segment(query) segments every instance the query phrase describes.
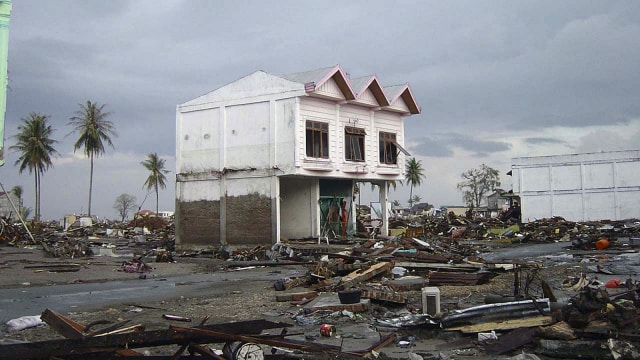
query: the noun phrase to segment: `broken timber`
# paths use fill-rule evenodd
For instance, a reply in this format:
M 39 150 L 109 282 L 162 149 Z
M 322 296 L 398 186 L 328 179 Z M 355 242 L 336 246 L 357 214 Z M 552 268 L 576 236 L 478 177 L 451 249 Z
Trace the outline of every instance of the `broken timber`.
M 181 345 L 179 349 L 172 358 L 177 360 L 186 348 L 192 353 L 197 353 L 206 358 L 220 360 L 222 359 L 199 344 L 232 342 L 237 341 L 246 342 L 313 353 L 344 354 L 355 356 L 365 356 L 393 341 L 395 333 L 382 337 L 378 343 L 367 349 L 357 351 L 343 352 L 339 346 L 287 339 L 283 336 L 257 335 L 263 330 L 270 328 L 282 328 L 290 326 L 289 324 L 260 320 L 201 326 L 190 328 L 171 326 L 167 329 L 144 331 L 138 326 L 112 331 L 98 336 L 86 327 L 53 311 L 47 309 L 41 316 L 49 325 L 67 338 L 28 343 L 0 345 L 0 358 L 23 359 L 38 359 L 65 358 L 69 356 L 73 358 L 111 358 L 111 354 L 136 358 L 143 356 L 132 349 L 168 345 Z
M 429 285 L 435 286 L 442 285 L 479 285 L 487 283 L 495 274 L 488 272 L 477 272 L 473 273 L 459 272 L 451 272 L 435 271 L 429 273 L 428 277 L 429 279 Z

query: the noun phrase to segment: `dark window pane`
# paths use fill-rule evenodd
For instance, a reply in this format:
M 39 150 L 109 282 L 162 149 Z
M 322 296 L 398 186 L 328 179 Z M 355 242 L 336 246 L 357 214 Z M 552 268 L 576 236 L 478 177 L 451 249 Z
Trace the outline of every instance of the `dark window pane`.
M 306 121 L 306 153 L 308 157 L 324 158 L 328 158 L 328 124 L 314 121 Z

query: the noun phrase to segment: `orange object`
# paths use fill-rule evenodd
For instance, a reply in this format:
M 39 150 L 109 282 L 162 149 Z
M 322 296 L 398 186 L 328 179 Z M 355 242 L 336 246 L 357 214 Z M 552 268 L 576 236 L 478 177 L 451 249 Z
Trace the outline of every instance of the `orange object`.
M 618 288 L 621 283 L 621 280 L 619 279 L 615 279 L 615 278 L 606 282 L 605 287 L 608 288 Z
M 601 250 L 608 248 L 610 245 L 610 243 L 608 239 L 604 238 L 600 239 L 595 243 L 595 245 L 596 249 Z
M 322 336 L 330 337 L 335 335 L 336 329 L 334 325 L 328 324 L 322 324 L 320 328 L 320 332 Z

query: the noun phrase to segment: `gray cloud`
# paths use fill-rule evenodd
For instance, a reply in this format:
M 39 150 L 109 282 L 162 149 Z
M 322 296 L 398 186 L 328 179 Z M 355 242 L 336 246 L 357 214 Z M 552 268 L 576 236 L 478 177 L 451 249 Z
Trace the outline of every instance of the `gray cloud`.
M 537 145 L 556 144 L 564 144 L 567 142 L 557 139 L 553 138 L 537 137 L 533 137 L 531 138 L 527 138 L 525 139 L 525 143 L 533 145 Z
M 70 0 L 50 1 L 14 0 L 10 27 L 9 58 L 10 90 L 8 94 L 6 132 L 9 143 L 20 118 L 33 111 L 51 115 L 62 154 L 71 149 L 72 137 L 64 137 L 70 130 L 66 124 L 79 104 L 89 100 L 107 104 L 120 135 L 115 141 L 117 150 L 141 161 L 149 151 L 169 155 L 175 153 L 175 106 L 260 69 L 276 73 L 289 73 L 340 64 L 354 77 L 374 73 L 386 84 L 409 83 L 424 113 L 409 118 L 405 128 L 409 142 L 418 143 L 413 150 L 426 156 L 451 157 L 455 148 L 464 149 L 478 158 L 510 150 L 510 144 L 500 140 L 477 140 L 472 134 L 508 129 L 515 133 L 554 126 L 581 127 L 625 123 L 640 116 L 640 48 L 636 44 L 640 34 L 640 2 L 537 1 L 533 2 L 470 2 L 412 1 L 393 3 L 381 0 L 304 2 L 285 0 L 266 3 L 251 1 L 215 2 L 204 0 L 172 0 L 164 2 L 115 0 L 110 2 Z M 52 169 L 45 178 L 55 188 L 67 187 L 72 180 Z M 16 176 L 14 169 L 5 166 L 6 180 L 31 186 L 28 178 Z M 545 140 L 532 138 L 531 146 L 550 144 Z M 106 203 L 104 213 L 113 212 Z
M 454 155 L 453 148 L 459 148 L 473 153 L 473 157 L 485 157 L 490 154 L 510 150 L 511 144 L 500 141 L 489 141 L 476 139 L 468 135 L 451 133 L 445 134 L 435 134 L 432 136 L 412 140 L 419 144 L 411 148 L 417 151 L 418 155 L 434 157 L 450 157 Z

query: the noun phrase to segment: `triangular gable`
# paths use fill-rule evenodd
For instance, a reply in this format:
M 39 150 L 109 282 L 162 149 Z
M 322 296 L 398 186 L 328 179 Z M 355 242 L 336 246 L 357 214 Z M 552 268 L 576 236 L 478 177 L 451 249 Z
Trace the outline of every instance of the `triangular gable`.
M 419 114 L 421 111 L 414 97 L 408 84 L 399 85 L 384 87 L 384 90 L 390 103 L 390 108 L 400 109 L 405 108 L 409 113 L 414 114 Z
M 179 106 L 192 106 L 221 101 L 253 97 L 257 96 L 294 91 L 304 92 L 304 85 L 270 74 L 260 70 L 194 99 L 187 101 Z
M 340 65 L 337 65 L 329 72 L 319 81 L 315 84 L 316 90 L 323 85 L 323 84 L 331 79 L 333 79 L 342 92 L 345 99 L 350 100 L 355 100 L 356 96 L 349 82 L 346 74 Z
M 400 97 L 388 107 L 386 108 L 389 108 L 403 112 L 407 113 L 411 113 L 411 112 L 408 106 L 402 97 Z
M 328 97 L 333 99 L 346 100 L 346 97 L 342 89 L 337 82 L 331 78 L 321 84 L 318 86 L 314 86 L 313 90 L 308 92 L 310 92 L 324 97 Z
M 379 107 L 381 106 L 376 98 L 376 97 L 373 92 L 369 89 L 365 89 L 365 90 L 357 94 L 357 99 L 353 102 L 360 104 L 369 105 L 373 107 Z
M 338 97 L 340 98 L 348 100 L 355 100 L 355 93 L 350 84 L 347 76 L 340 65 L 332 67 L 319 69 L 298 73 L 280 76 L 283 78 L 300 83 L 305 84 L 305 90 L 309 93 L 313 93 L 317 92 L 321 95 L 333 96 L 338 95 L 329 89 L 333 87 L 333 84 L 327 84 L 333 81 L 342 94 Z M 325 92 L 325 94 L 320 93 Z
M 353 79 L 351 81 L 352 86 L 356 93 L 356 100 L 361 100 L 364 102 L 369 103 L 372 96 L 379 106 L 389 106 L 390 104 L 380 83 L 375 75 L 371 75 L 373 76 L 369 76 Z

